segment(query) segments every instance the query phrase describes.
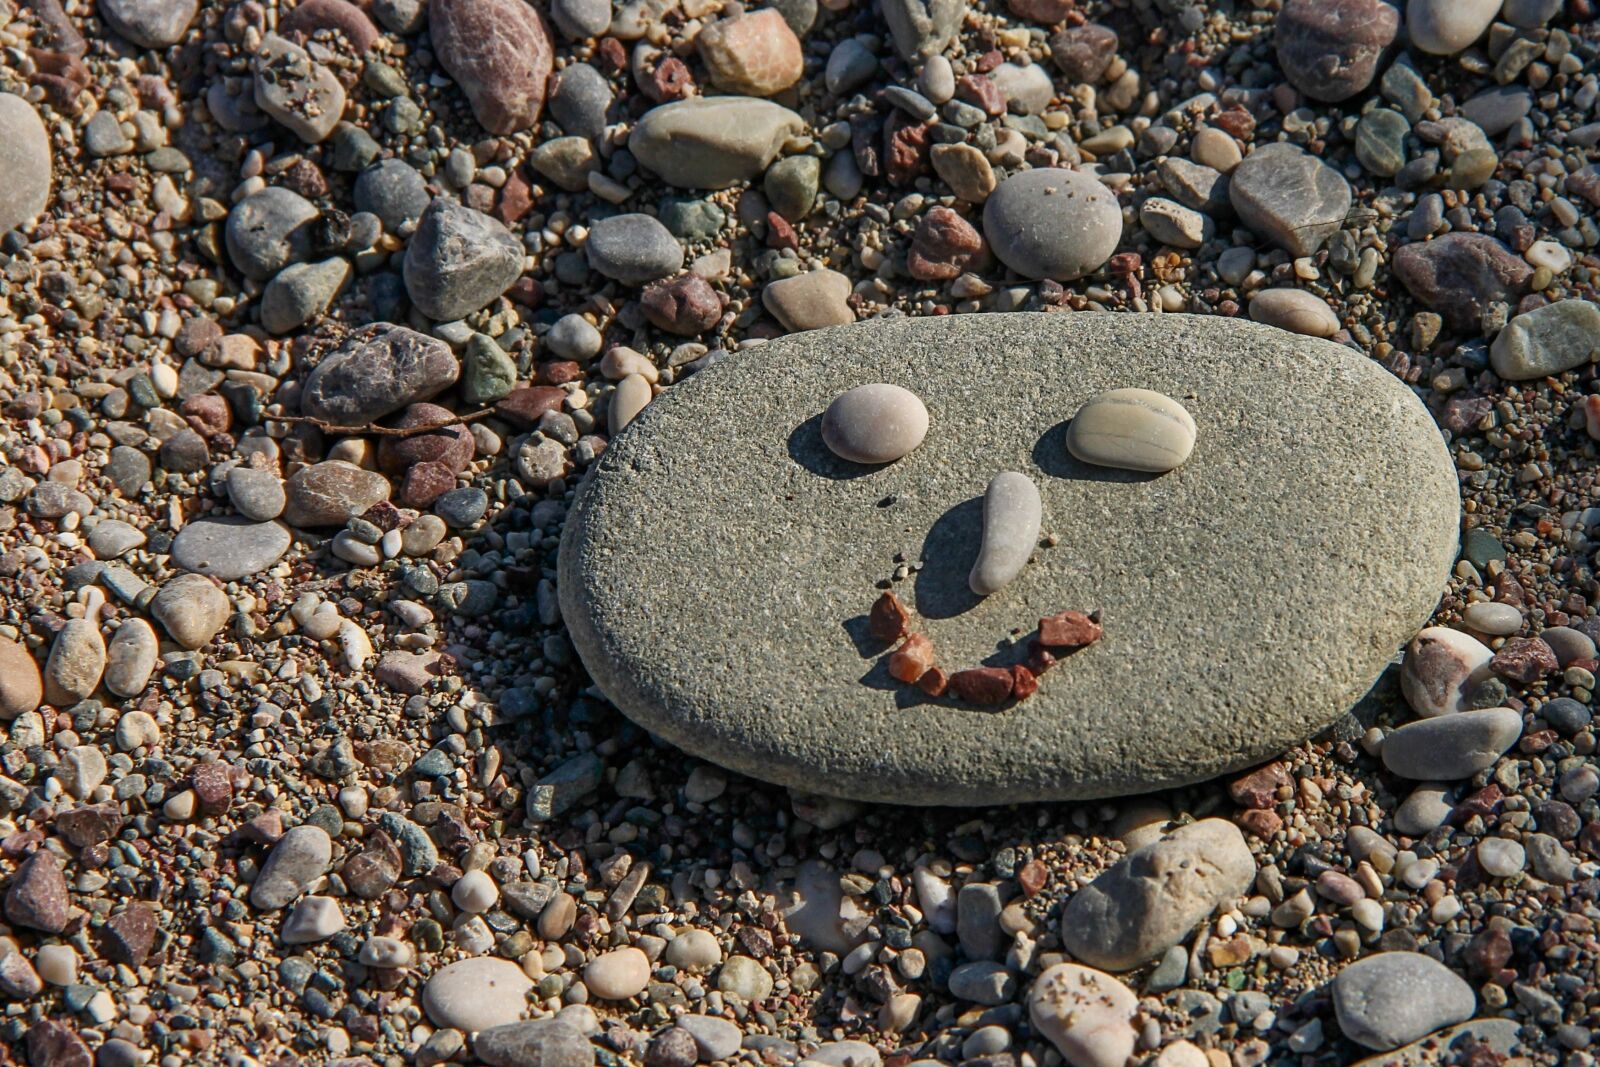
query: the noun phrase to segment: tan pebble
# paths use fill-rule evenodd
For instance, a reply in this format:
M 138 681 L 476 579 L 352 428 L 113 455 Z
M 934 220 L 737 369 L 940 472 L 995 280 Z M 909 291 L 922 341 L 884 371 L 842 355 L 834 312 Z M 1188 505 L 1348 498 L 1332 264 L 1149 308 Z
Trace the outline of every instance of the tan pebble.
M 0 637 L 0 719 L 9 720 L 37 708 L 43 699 L 43 685 L 38 665 L 25 647 L 16 641 Z
M 652 395 L 650 384 L 641 374 L 630 374 L 617 384 L 612 396 L 609 411 L 609 431 L 613 437 L 622 432 L 650 402 Z
M 1065 442 L 1070 453 L 1081 461 L 1102 466 L 1158 473 L 1174 470 L 1190 457 L 1198 433 L 1194 420 L 1180 403 L 1160 393 L 1143 389 L 1129 388 L 1113 390 L 1096 396 L 1080 408 L 1069 425 Z
M 821 425 L 821 437 L 831 452 L 848 461 L 865 464 L 884 464 L 900 459 L 918 447 L 926 437 L 930 420 L 926 407 L 914 393 L 900 386 L 886 383 L 874 383 L 855 387 L 838 396 L 824 412 Z
M 1298 334 L 1323 338 L 1330 337 L 1340 329 L 1340 322 L 1328 304 L 1320 298 L 1304 290 L 1289 288 L 1275 288 L 1258 291 L 1250 300 L 1250 317 L 1255 321 Z
M 1191 143 L 1190 156 L 1194 162 L 1210 167 L 1224 174 L 1228 173 L 1242 161 L 1242 153 L 1233 137 L 1218 128 L 1204 127 L 1195 133 Z

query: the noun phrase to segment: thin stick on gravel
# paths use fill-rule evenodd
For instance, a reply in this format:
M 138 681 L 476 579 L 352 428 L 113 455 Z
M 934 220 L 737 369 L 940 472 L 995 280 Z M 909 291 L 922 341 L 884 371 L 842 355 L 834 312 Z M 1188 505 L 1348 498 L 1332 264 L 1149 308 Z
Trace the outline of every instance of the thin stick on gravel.
M 265 417 L 269 421 L 310 424 L 329 434 L 345 436 L 354 435 L 374 435 L 403 438 L 424 434 L 457 425 L 469 423 L 493 414 L 495 409 L 491 407 L 466 413 L 447 419 L 412 427 L 396 428 L 386 427 L 371 423 L 358 426 L 346 426 L 336 425 L 315 417 L 305 416 L 270 415 Z

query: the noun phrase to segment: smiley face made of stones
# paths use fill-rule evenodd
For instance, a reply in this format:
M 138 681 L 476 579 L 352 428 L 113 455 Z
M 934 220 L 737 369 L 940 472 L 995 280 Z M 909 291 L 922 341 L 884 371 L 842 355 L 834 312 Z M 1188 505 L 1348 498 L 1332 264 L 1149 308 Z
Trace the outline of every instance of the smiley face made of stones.
M 949 674 L 937 665 L 931 638 L 911 628 L 911 613 L 890 590 L 877 599 L 868 617 L 871 634 L 885 644 L 905 639 L 889 658 L 889 675 L 935 698 L 951 694 L 968 703 L 989 707 L 1024 700 L 1037 689 L 1039 676 L 1062 654 L 1095 642 L 1103 632 L 1098 616 L 1070 610 L 1039 620 L 1038 637 L 1033 640 L 1027 661 L 1010 667 L 976 667 Z M 1195 421 L 1182 405 L 1161 393 L 1137 388 L 1121 388 L 1098 394 L 1082 405 L 1069 423 L 1065 443 L 1072 456 L 1089 464 L 1159 474 L 1176 469 L 1191 456 L 1197 433 Z M 824 412 L 820 432 L 825 445 L 841 459 L 867 465 L 884 465 L 901 459 L 923 443 L 929 428 L 929 413 L 920 399 L 908 389 L 888 383 L 872 383 L 852 388 L 835 399 Z M 1020 575 L 1038 542 L 1043 518 L 1039 489 L 1025 473 L 1004 470 L 993 477 L 984 496 L 981 546 L 967 582 L 973 593 L 983 598 L 997 593 Z

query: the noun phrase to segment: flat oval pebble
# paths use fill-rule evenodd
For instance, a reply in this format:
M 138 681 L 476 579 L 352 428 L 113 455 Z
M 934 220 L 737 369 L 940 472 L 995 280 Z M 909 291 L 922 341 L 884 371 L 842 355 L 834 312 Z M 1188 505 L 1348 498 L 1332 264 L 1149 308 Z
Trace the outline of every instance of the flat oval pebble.
M 613 1000 L 625 1000 L 642 992 L 648 983 L 651 971 L 650 960 L 641 950 L 630 946 L 616 949 L 595 958 L 584 966 L 583 981 L 590 993 L 602 999 Z
M 535 984 L 515 962 L 493 957 L 474 957 L 450 963 L 430 977 L 422 992 L 422 1005 L 429 1018 L 437 1025 L 473 1032 L 513 1023 L 522 1018 L 528 1009 L 525 993 Z
M 1522 731 L 1523 721 L 1520 713 L 1509 707 L 1463 711 L 1416 721 L 1398 728 L 1384 739 L 1382 753 L 1383 764 L 1390 772 L 1405 778 L 1427 781 L 1452 781 L 1467 778 L 1490 766 L 1516 742 Z
M 1123 1067 L 1133 1053 L 1136 1037 L 1133 1021 L 1139 999 L 1124 983 L 1112 976 L 1078 964 L 1060 963 L 1043 972 L 1034 982 L 1028 997 L 1028 1015 L 1035 1029 L 1050 1041 L 1071 1067 Z
M 1320 337 L 1330 337 L 1340 329 L 1339 319 L 1325 301 L 1304 290 L 1288 288 L 1260 290 L 1251 297 L 1249 309 L 1253 320 L 1298 334 Z
M 0 93 L 0 172 L 6 175 L 5 187 L 0 190 L 0 234 L 31 220 L 43 212 L 49 204 L 53 173 L 50 138 L 38 113 L 23 97 L 8 93 Z
M 1343 968 L 1331 983 L 1334 1006 L 1341 1032 L 1352 1041 L 1371 1050 L 1385 1051 L 1403 1046 L 1441 1028 L 1471 1018 L 1476 1008 L 1476 997 L 1466 981 L 1432 957 L 1416 952 L 1381 952 Z
M 1503 0 L 1409 0 L 1406 6 L 1406 33 L 1412 45 L 1420 51 L 1436 55 L 1453 55 L 1473 44 L 1489 27 L 1501 9 Z
M 776 339 L 705 368 L 655 399 L 597 461 L 564 527 L 558 589 L 576 649 L 605 695 L 644 727 L 704 758 L 772 782 L 865 800 L 981 805 L 1150 791 L 1249 766 L 1310 736 L 1350 708 L 1433 611 L 1456 560 L 1459 502 L 1456 471 L 1431 417 L 1408 388 L 1371 360 L 1340 345 L 1230 319 L 1082 314 L 887 319 Z M 984 663 L 1007 633 L 1069 608 L 1103 612 L 1105 636 L 1044 677 L 1034 697 L 1000 714 L 932 702 L 902 706 L 882 649 L 858 648 L 885 564 L 897 551 L 925 564 L 900 591 L 951 669 Z M 1065 418 L 1092 397 L 1132 381 L 1177 397 L 1205 429 L 1186 465 L 1159 479 L 1082 464 L 1065 449 Z M 1019 470 L 1036 482 L 1056 540 L 1002 596 L 980 601 L 966 584 L 981 538 L 981 503 L 973 494 L 975 456 L 990 470 Z M 866 471 L 835 456 L 821 440 L 821 414 L 844 388 L 889 380 L 915 382 L 937 430 L 900 462 Z M 1277 625 L 1294 627 L 1297 653 L 1287 657 L 1259 636 Z M 1183 564 L 1183 595 L 1174 596 L 1174 561 Z M 1239 575 L 1268 572 L 1274 581 L 1241 583 Z M 661 553 L 663 542 L 694 546 L 683 553 Z
M 888 383 L 872 383 L 847 390 L 831 403 L 823 414 L 821 429 L 822 440 L 835 455 L 852 462 L 873 465 L 894 462 L 918 447 L 926 437 L 929 421 L 926 407 L 917 395 L 904 387 Z
M 1042 503 L 1038 488 L 1028 476 L 1014 471 L 997 474 L 990 482 L 984 496 L 982 536 L 977 557 L 968 579 L 969 588 L 978 596 L 989 596 L 1011 583 L 1023 570 L 1037 545 L 1042 518 Z
M 1164 473 L 1182 465 L 1192 453 L 1198 432 L 1194 421 L 1184 406 L 1167 396 L 1147 389 L 1128 388 L 1112 390 L 1094 397 L 1076 412 L 1066 432 L 1066 447 L 1078 460 L 1100 466 L 1154 473 Z
M 1122 213 L 1115 194 L 1091 174 L 1052 168 L 1040 168 L 1021 172 L 1003 180 L 986 201 L 982 229 L 990 247 L 1003 263 L 1026 278 L 1065 281 L 1076 279 L 1101 267 L 1114 252 L 1122 234 Z
M 186 524 L 172 541 L 171 554 L 174 563 L 186 570 L 230 581 L 248 577 L 263 572 L 278 562 L 291 545 L 291 535 L 287 526 L 275 521 L 256 523 L 239 516 L 207 517 Z

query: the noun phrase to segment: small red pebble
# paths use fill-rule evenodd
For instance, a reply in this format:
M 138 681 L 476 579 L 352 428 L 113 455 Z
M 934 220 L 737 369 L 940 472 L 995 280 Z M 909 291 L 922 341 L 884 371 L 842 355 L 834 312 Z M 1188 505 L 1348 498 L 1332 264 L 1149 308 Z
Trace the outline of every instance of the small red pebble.
M 1038 678 L 1026 665 L 1016 664 L 1011 667 L 1012 681 L 1011 697 L 1018 701 L 1026 700 L 1038 690 Z
M 774 211 L 768 211 L 766 220 L 768 227 L 766 242 L 769 248 L 778 249 L 798 249 L 798 238 L 792 225 L 778 213 Z
M 1036 640 L 1030 641 L 1028 653 L 1025 664 L 1036 676 L 1042 675 L 1057 663 L 1056 657 Z
M 1291 777 L 1287 768 L 1283 763 L 1274 762 L 1258 768 L 1235 780 L 1229 786 L 1230 795 L 1237 804 L 1248 809 L 1265 809 L 1273 807 L 1277 802 L 1277 794 L 1280 788 L 1291 783 Z
M 934 664 L 934 655 L 932 643 L 925 634 L 915 633 L 907 637 L 904 643 L 889 658 L 888 672 L 897 680 L 906 683 L 917 683 Z
M 1282 818 L 1276 812 L 1266 809 L 1250 809 L 1239 813 L 1235 818 L 1237 822 L 1244 830 L 1261 839 L 1268 839 L 1283 827 Z
M 1041 860 L 1033 859 L 1020 868 L 1017 875 L 1018 882 L 1026 897 L 1031 898 L 1041 890 L 1048 880 L 1049 874 L 1048 868 Z
M 936 698 L 943 696 L 947 690 L 949 682 L 949 677 L 945 671 L 937 667 L 932 667 L 923 674 L 918 680 L 917 685 L 928 696 Z
M 993 706 L 1005 703 L 1011 696 L 1015 679 L 1009 669 L 996 667 L 979 667 L 960 671 L 951 676 L 949 682 L 950 689 L 962 700 L 981 706 Z
M 892 591 L 885 591 L 875 603 L 869 614 L 868 623 L 869 633 L 879 641 L 890 642 L 897 640 L 906 634 L 910 613 Z
M 1103 635 L 1103 628 L 1100 623 L 1088 615 L 1081 612 L 1068 610 L 1051 617 L 1039 619 L 1039 643 L 1050 648 L 1078 648 L 1094 643 Z

